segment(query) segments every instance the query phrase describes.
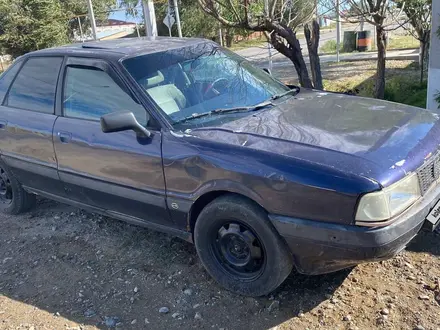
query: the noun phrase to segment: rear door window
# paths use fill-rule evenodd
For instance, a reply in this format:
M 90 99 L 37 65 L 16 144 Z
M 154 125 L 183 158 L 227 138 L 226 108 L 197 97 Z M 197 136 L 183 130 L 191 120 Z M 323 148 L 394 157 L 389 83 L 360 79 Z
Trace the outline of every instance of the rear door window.
M 2 104 L 9 87 L 15 77 L 21 66 L 22 62 L 23 61 L 19 61 L 19 62 L 14 63 L 9 69 L 2 74 L 0 76 L 0 105 Z
M 28 59 L 12 85 L 6 100 L 6 104 L 11 107 L 34 111 L 51 114 L 54 113 L 56 87 L 60 68 L 63 60 L 63 57 L 37 57 Z

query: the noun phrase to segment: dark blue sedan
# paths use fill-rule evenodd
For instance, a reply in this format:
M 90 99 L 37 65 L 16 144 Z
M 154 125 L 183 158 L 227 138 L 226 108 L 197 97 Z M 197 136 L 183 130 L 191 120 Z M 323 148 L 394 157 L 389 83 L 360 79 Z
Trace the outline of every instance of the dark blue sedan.
M 440 152 L 440 122 L 437 116 L 425 110 L 377 100 L 303 89 L 285 85 L 243 59 L 211 42 L 199 39 L 142 38 L 113 41 L 93 42 L 38 51 L 19 58 L 0 78 L 0 210 L 15 215 L 34 206 L 36 194 L 132 223 L 167 232 L 195 243 L 200 258 L 209 273 L 225 288 L 241 294 L 255 296 L 267 294 L 278 287 L 295 267 L 297 271 L 307 274 L 327 273 L 368 261 L 374 261 L 394 257 L 424 227 L 434 230 L 440 220 Z

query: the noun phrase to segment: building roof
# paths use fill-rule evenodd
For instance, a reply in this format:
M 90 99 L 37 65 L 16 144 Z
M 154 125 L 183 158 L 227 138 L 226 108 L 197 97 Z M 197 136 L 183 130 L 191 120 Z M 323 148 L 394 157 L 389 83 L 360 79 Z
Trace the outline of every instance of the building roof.
M 115 30 L 107 30 L 99 32 L 98 31 L 96 35 L 98 40 L 105 40 L 116 39 L 124 37 L 129 35 L 133 32 L 122 29 L 117 29 Z
M 134 25 L 137 23 L 125 21 L 114 19 L 108 19 L 108 20 L 104 22 L 100 22 L 99 26 L 101 27 L 104 26 L 112 26 L 129 25 Z
M 208 41 L 204 39 L 188 38 L 154 37 L 143 37 L 141 38 L 129 38 L 110 40 L 103 40 L 72 44 L 59 47 L 45 49 L 30 53 L 33 54 L 50 55 L 57 54 L 74 54 L 108 53 L 119 54 L 120 57 L 154 53 L 179 48 Z

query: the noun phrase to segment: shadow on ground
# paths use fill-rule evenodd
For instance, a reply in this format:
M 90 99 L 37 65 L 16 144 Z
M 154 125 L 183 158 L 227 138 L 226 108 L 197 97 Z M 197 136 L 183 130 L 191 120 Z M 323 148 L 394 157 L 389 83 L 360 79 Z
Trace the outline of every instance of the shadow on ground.
M 130 225 L 46 200 L 40 200 L 37 208 L 31 213 L 19 216 L 0 216 L 0 294 L 5 296 L 0 302 L 0 308 L 8 317 L 0 321 L 0 328 L 15 325 L 8 322 L 15 319 L 22 320 L 28 316 L 14 315 L 14 311 L 8 307 L 8 302 L 17 301 L 49 312 L 62 318 L 81 324 L 105 329 L 117 325 L 124 329 L 136 329 L 149 328 L 156 329 L 183 328 L 268 329 L 296 316 L 300 313 L 309 311 L 326 299 L 341 285 L 349 271 L 323 276 L 310 277 L 294 274 L 271 296 L 256 299 L 238 296 L 222 289 L 209 277 L 198 260 L 194 247 L 190 244 L 172 237 Z M 51 320 L 40 320 L 41 325 L 51 328 Z M 158 313 L 161 307 L 169 308 L 169 314 Z M 195 318 L 197 311 L 201 318 Z
M 440 256 L 440 234 L 436 232 L 425 231 L 421 231 L 408 246 L 407 249 L 408 251 L 417 252 L 428 253 L 436 256 Z

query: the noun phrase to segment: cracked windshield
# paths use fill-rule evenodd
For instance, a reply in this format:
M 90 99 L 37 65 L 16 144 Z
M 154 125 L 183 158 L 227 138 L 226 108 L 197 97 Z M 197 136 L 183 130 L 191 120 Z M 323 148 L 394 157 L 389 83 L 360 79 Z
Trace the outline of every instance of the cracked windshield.
M 212 115 L 237 108 L 246 110 L 270 100 L 273 96 L 283 94 L 289 90 L 286 86 L 262 70 L 255 67 L 239 56 L 214 44 L 204 44 L 131 58 L 124 61 L 124 65 L 141 87 L 170 119 L 175 124 L 185 122 L 189 125 L 202 125 L 211 119 Z

